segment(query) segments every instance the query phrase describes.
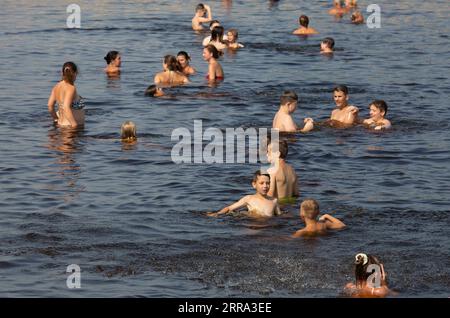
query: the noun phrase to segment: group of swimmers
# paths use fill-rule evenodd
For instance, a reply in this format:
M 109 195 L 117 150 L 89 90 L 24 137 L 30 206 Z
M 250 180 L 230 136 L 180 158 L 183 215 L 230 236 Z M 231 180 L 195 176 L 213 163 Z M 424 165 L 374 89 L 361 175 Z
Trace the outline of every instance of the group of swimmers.
M 216 216 L 231 213 L 246 206 L 246 216 L 258 218 L 268 218 L 282 214 L 279 204 L 295 203 L 295 198 L 299 196 L 298 179 L 294 169 L 286 161 L 288 150 L 287 140 L 282 140 L 276 146 L 270 139 L 267 143 L 267 157 L 272 167 L 266 171 L 258 171 L 254 174 L 252 185 L 256 192 L 252 195 L 245 196 L 238 201 L 216 212 L 207 213 L 208 216 Z M 78 69 L 74 62 L 65 62 L 62 68 L 62 80 L 53 87 L 48 102 L 48 109 L 55 123 L 59 126 L 68 126 L 74 128 L 84 125 L 84 102 L 77 92 L 75 85 Z M 198 31 L 203 30 L 202 23 L 210 23 L 211 36 L 204 39 L 203 59 L 209 63 L 207 81 L 224 80 L 224 72 L 218 60 L 224 49 L 237 49 L 245 46 L 237 42 L 238 35 L 237 30 L 231 29 L 224 38 L 224 29 L 217 20 L 213 20 L 211 9 L 208 5 L 200 4 L 196 7 L 192 23 L 193 30 Z M 333 95 L 336 106 L 326 124 L 335 127 L 349 127 L 359 123 L 375 130 L 390 129 L 391 123 L 385 117 L 388 105 L 382 100 L 375 100 L 369 104 L 370 118 L 363 120 L 358 119 L 359 108 L 348 103 L 349 97 L 348 87 L 342 85 L 334 88 Z M 386 284 L 383 266 L 376 257 L 359 253 L 355 258 L 356 285 L 349 284 L 345 287 L 353 296 L 385 296 L 389 291 Z M 163 61 L 163 71 L 155 75 L 154 84 L 148 87 L 144 94 L 156 97 L 164 95 L 163 87 L 180 85 L 189 83 L 189 77 L 197 73 L 196 69 L 189 65 L 190 57 L 187 52 L 181 51 L 176 56 L 166 55 Z M 320 216 L 319 203 L 313 199 L 305 199 L 300 206 L 300 217 L 306 226 L 292 234 L 293 238 L 322 234 L 330 230 L 342 229 L 346 226 L 342 221 L 328 214 Z M 298 95 L 292 91 L 284 91 L 280 99 L 280 107 L 273 120 L 272 127 L 282 133 L 311 132 L 314 128 L 314 119 L 305 117 L 303 128 L 298 127 L 291 116 L 298 106 Z M 117 51 L 110 51 L 104 58 L 108 65 L 104 71 L 109 76 L 117 76 L 121 70 L 121 54 Z M 381 286 L 374 288 L 365 284 L 368 274 L 363 270 L 372 264 L 382 265 L 382 282 Z M 136 125 L 131 121 L 125 121 L 121 128 L 121 139 L 125 142 L 137 142 Z M 299 19 L 300 27 L 292 33 L 307 35 L 319 33 L 314 29 L 309 27 L 309 18 L 303 14 Z M 334 1 L 335 6 L 329 14 L 345 14 L 356 7 L 356 1 L 346 1 L 346 7 L 342 7 L 339 1 Z M 321 44 L 321 53 L 333 53 L 334 42 L 333 38 L 325 38 Z

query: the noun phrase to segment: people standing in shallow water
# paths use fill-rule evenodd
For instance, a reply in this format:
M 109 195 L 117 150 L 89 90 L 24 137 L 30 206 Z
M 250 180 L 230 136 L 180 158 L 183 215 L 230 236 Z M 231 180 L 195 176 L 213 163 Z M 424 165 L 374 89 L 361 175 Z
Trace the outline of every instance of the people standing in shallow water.
M 212 33 L 212 31 L 213 29 L 218 26 L 221 26 L 220 22 L 217 20 L 212 20 L 210 23 L 209 28 Z M 211 40 L 211 35 L 205 37 L 202 42 L 202 44 L 205 48 L 208 45 Z M 227 35 L 223 35 L 223 39 L 224 41 L 227 40 Z
M 376 100 L 371 103 L 369 107 L 370 111 L 370 118 L 364 120 L 363 123 L 365 125 L 369 128 L 376 130 L 388 129 L 391 128 L 391 122 L 387 119 L 384 118 L 387 112 L 388 107 L 385 101 L 381 100 Z
M 349 95 L 348 89 L 345 85 L 341 85 L 334 88 L 333 93 L 333 97 L 337 108 L 332 111 L 330 119 L 330 124 L 333 125 L 333 122 L 347 126 L 355 124 L 358 122 L 358 116 L 359 110 L 356 106 L 348 105 Z
M 206 79 L 211 82 L 213 81 L 222 80 L 224 79 L 224 75 L 223 70 L 220 64 L 217 60 L 219 57 L 219 52 L 214 45 L 209 45 L 203 49 L 203 56 L 204 60 L 208 62 L 208 72 L 206 76 Z
M 78 95 L 75 83 L 78 73 L 78 69 L 75 63 L 71 62 L 65 62 L 62 68 L 62 78 L 60 82 L 53 87 L 48 102 L 48 109 L 54 121 L 60 126 L 66 126 L 76 128 L 84 125 L 85 119 L 84 103 L 82 98 Z M 55 109 L 55 104 L 57 107 L 57 112 Z
M 154 79 L 154 83 L 157 85 L 161 85 L 174 86 L 189 83 L 187 76 L 182 73 L 181 67 L 175 56 L 171 55 L 165 55 L 163 62 L 163 67 L 164 71 L 157 74 Z
M 177 55 L 177 60 L 179 63 L 181 67 L 182 73 L 187 76 L 192 75 L 194 75 L 196 72 L 195 68 L 189 65 L 189 63 L 191 59 L 187 52 L 183 51 L 179 51 Z
M 305 118 L 304 120 L 305 126 L 301 129 L 299 129 L 292 118 L 291 114 L 297 109 L 298 101 L 298 97 L 296 93 L 292 91 L 284 91 L 280 99 L 280 107 L 273 120 L 273 128 L 277 129 L 281 132 L 295 132 L 299 131 L 302 132 L 307 132 L 311 131 L 314 127 L 314 123 L 312 118 Z
M 374 256 L 368 254 L 360 253 L 355 256 L 355 274 L 356 284 L 352 283 L 348 283 L 344 288 L 345 293 L 352 297 L 359 298 L 383 298 L 391 294 L 395 294 L 389 290 L 386 280 L 386 275 L 383 264 Z
M 229 213 L 244 207 L 247 207 L 248 211 L 246 215 L 251 217 L 262 218 L 267 218 L 281 214 L 277 201 L 277 200 L 267 195 L 270 187 L 270 175 L 263 173 L 259 170 L 255 172 L 253 179 L 252 185 L 256 192 L 255 194 L 245 196 L 235 203 L 222 209 L 218 212 L 211 212 L 206 214 L 209 216 L 216 216 Z
M 334 53 L 334 49 L 335 43 L 334 39 L 330 37 L 326 37 L 328 38 L 323 39 L 320 46 L 320 53 L 323 54 L 332 54 Z
M 298 230 L 291 236 L 295 238 L 305 236 L 314 236 L 320 234 L 325 234 L 329 230 L 335 230 L 344 228 L 346 226 L 343 222 L 336 218 L 328 214 L 324 214 L 318 219 L 320 211 L 318 201 L 311 199 L 305 199 L 302 203 L 300 209 L 300 217 L 305 223 L 305 228 Z
M 270 188 L 268 194 L 270 196 L 278 199 L 280 203 L 288 203 L 294 201 L 295 203 L 295 197 L 299 197 L 298 180 L 297 174 L 294 169 L 285 161 L 288 153 L 288 145 L 286 140 L 283 140 L 278 143 L 278 150 L 275 151 L 276 147 L 275 146 L 274 141 L 270 142 L 267 147 L 267 158 L 271 166 L 267 171 L 270 175 Z
M 107 64 L 107 67 L 103 70 L 110 76 L 116 76 L 120 74 L 121 60 L 121 56 L 119 52 L 117 51 L 110 51 L 104 58 Z
M 198 4 L 195 10 L 195 14 L 192 20 L 192 29 L 196 31 L 200 31 L 204 29 L 202 23 L 207 23 L 211 21 L 212 19 L 212 14 L 210 6 L 205 4 Z
M 303 15 L 299 17 L 299 21 L 300 27 L 292 32 L 294 33 L 292 34 L 299 35 L 307 35 L 318 34 L 318 33 L 314 28 L 310 27 L 309 26 L 309 18 L 305 15 Z
M 225 42 L 223 38 L 224 32 L 224 28 L 221 26 L 217 26 L 216 28 L 215 26 L 211 33 L 211 39 L 208 45 L 213 45 L 217 48 L 216 49 L 220 51 L 225 49 L 227 47 L 227 43 Z
M 136 126 L 134 122 L 130 121 L 126 121 L 122 124 L 121 129 L 121 140 L 124 142 L 135 142 L 137 139 L 136 130 Z

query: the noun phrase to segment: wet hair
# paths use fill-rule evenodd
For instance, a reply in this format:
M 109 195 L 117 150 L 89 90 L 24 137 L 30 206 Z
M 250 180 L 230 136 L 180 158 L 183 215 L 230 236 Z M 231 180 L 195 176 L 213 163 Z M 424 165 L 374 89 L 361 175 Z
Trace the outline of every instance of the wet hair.
M 299 17 L 299 24 L 304 27 L 307 28 L 308 28 L 309 22 L 309 18 L 305 15 L 303 15 Z
M 286 140 L 283 140 L 279 142 L 279 147 L 280 157 L 281 159 L 285 159 L 287 157 L 288 153 L 288 144 Z
M 284 91 L 280 99 L 281 105 L 284 105 L 290 102 L 297 102 L 298 100 L 298 96 L 294 91 L 290 91 L 290 90 L 288 91 Z
M 333 90 L 333 92 L 342 92 L 346 95 L 348 95 L 348 90 L 347 86 L 343 85 L 340 85 L 336 86 Z
M 109 51 L 105 57 L 103 58 L 106 60 L 107 64 L 109 64 L 114 60 L 116 59 L 119 54 L 119 52 L 117 51 Z
M 144 91 L 145 96 L 149 96 L 154 97 L 157 91 L 157 86 L 155 85 L 150 85 L 145 91 L 145 93 Z
M 62 79 L 67 82 L 71 84 L 73 84 L 78 73 L 78 69 L 75 63 L 71 62 L 66 62 L 63 64 L 62 71 Z
M 218 41 L 222 43 L 223 43 L 224 28 L 221 26 L 215 26 L 211 32 L 211 40 L 209 41 Z
M 326 37 L 326 38 L 322 40 L 322 44 L 323 42 L 328 48 L 333 49 L 334 49 L 335 42 L 333 38 L 329 37 Z
M 175 56 L 171 55 L 166 55 L 164 58 L 164 64 L 166 64 L 168 69 L 171 71 L 176 71 L 181 72 L 182 69 L 181 66 L 177 60 Z
M 376 265 L 380 266 L 381 276 L 382 274 L 381 280 L 381 284 L 384 285 L 386 284 L 385 280 L 385 276 L 382 264 L 375 256 L 367 254 L 360 253 L 355 256 L 355 270 L 356 288 L 362 288 L 367 280 L 373 273 L 373 271 L 367 272 L 368 266 L 372 265 Z
M 177 57 L 180 56 L 184 56 L 186 60 L 187 61 L 191 60 L 191 59 L 187 52 L 183 51 L 181 51 L 177 53 Z
M 238 37 L 238 33 L 237 29 L 231 29 L 226 32 L 229 33 L 233 34 L 234 37 L 237 42 Z
M 270 175 L 267 173 L 262 173 L 261 170 L 257 170 L 254 174 L 253 176 L 252 183 L 256 183 L 258 179 L 259 176 L 267 176 L 269 179 L 270 181 Z
M 319 209 L 319 205 L 317 201 L 313 199 L 305 199 L 301 204 L 301 209 L 303 210 L 304 214 L 305 217 L 309 219 L 316 219 L 319 214 L 320 210 Z
M 220 25 L 220 22 L 217 20 L 212 20 L 209 25 L 210 29 L 214 23 L 215 25 L 216 23 Z
M 219 50 L 217 50 L 217 49 L 214 45 L 210 44 L 209 44 L 204 48 L 207 50 L 212 54 L 215 59 L 218 59 L 220 55 Z
M 122 124 L 121 129 L 121 139 L 127 141 L 132 141 L 137 139 L 136 134 L 136 126 L 134 122 L 130 121 L 126 121 Z
M 203 10 L 205 10 L 205 8 L 203 4 L 201 3 L 197 5 L 195 9 L 196 12 Z
M 369 105 L 373 105 L 374 106 L 386 115 L 388 108 L 387 104 L 386 103 L 384 100 L 375 100 Z

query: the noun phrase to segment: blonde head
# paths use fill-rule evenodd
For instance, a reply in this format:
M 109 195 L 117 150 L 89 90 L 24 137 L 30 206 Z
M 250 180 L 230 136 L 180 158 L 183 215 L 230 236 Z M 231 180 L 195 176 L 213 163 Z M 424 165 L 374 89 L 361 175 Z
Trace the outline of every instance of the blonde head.
M 136 134 L 136 126 L 134 122 L 130 121 L 127 121 L 123 123 L 121 127 L 121 139 L 124 141 L 133 141 L 137 139 Z
M 302 202 L 300 212 L 305 218 L 309 219 L 313 219 L 315 220 L 318 216 L 320 211 L 319 209 L 319 205 L 317 201 L 313 199 L 307 199 Z

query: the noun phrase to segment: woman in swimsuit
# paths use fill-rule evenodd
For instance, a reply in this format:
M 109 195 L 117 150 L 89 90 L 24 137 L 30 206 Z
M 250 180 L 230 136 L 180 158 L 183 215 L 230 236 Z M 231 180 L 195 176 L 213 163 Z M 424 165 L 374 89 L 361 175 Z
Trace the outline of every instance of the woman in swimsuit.
M 74 83 L 78 74 L 78 72 L 76 64 L 72 62 L 65 62 L 62 68 L 62 80 L 53 87 L 48 102 L 48 109 L 54 121 L 60 126 L 68 126 L 74 128 L 84 125 L 85 115 L 84 104 L 82 98 L 78 95 Z M 55 103 L 59 109 L 56 112 L 55 108 Z
M 120 74 L 121 58 L 121 56 L 118 51 L 111 51 L 103 58 L 107 61 L 107 66 L 104 70 L 107 74 L 109 76 L 116 76 Z
M 217 60 L 219 57 L 219 52 L 214 45 L 209 45 L 203 49 L 203 59 L 209 63 L 208 72 L 206 79 L 210 81 L 222 80 L 224 79 L 224 75 L 223 70 L 221 66 Z
M 171 86 L 180 85 L 184 84 L 189 83 L 187 76 L 182 73 L 182 69 L 180 65 L 175 56 L 171 55 L 165 55 L 163 63 L 163 67 L 164 71 L 157 74 L 154 79 L 154 83 L 157 85 L 166 85 Z
M 177 59 L 182 69 L 182 73 L 186 75 L 186 76 L 193 75 L 196 73 L 196 69 L 189 65 L 189 62 L 191 59 L 187 52 L 183 51 L 179 51 L 177 55 Z

